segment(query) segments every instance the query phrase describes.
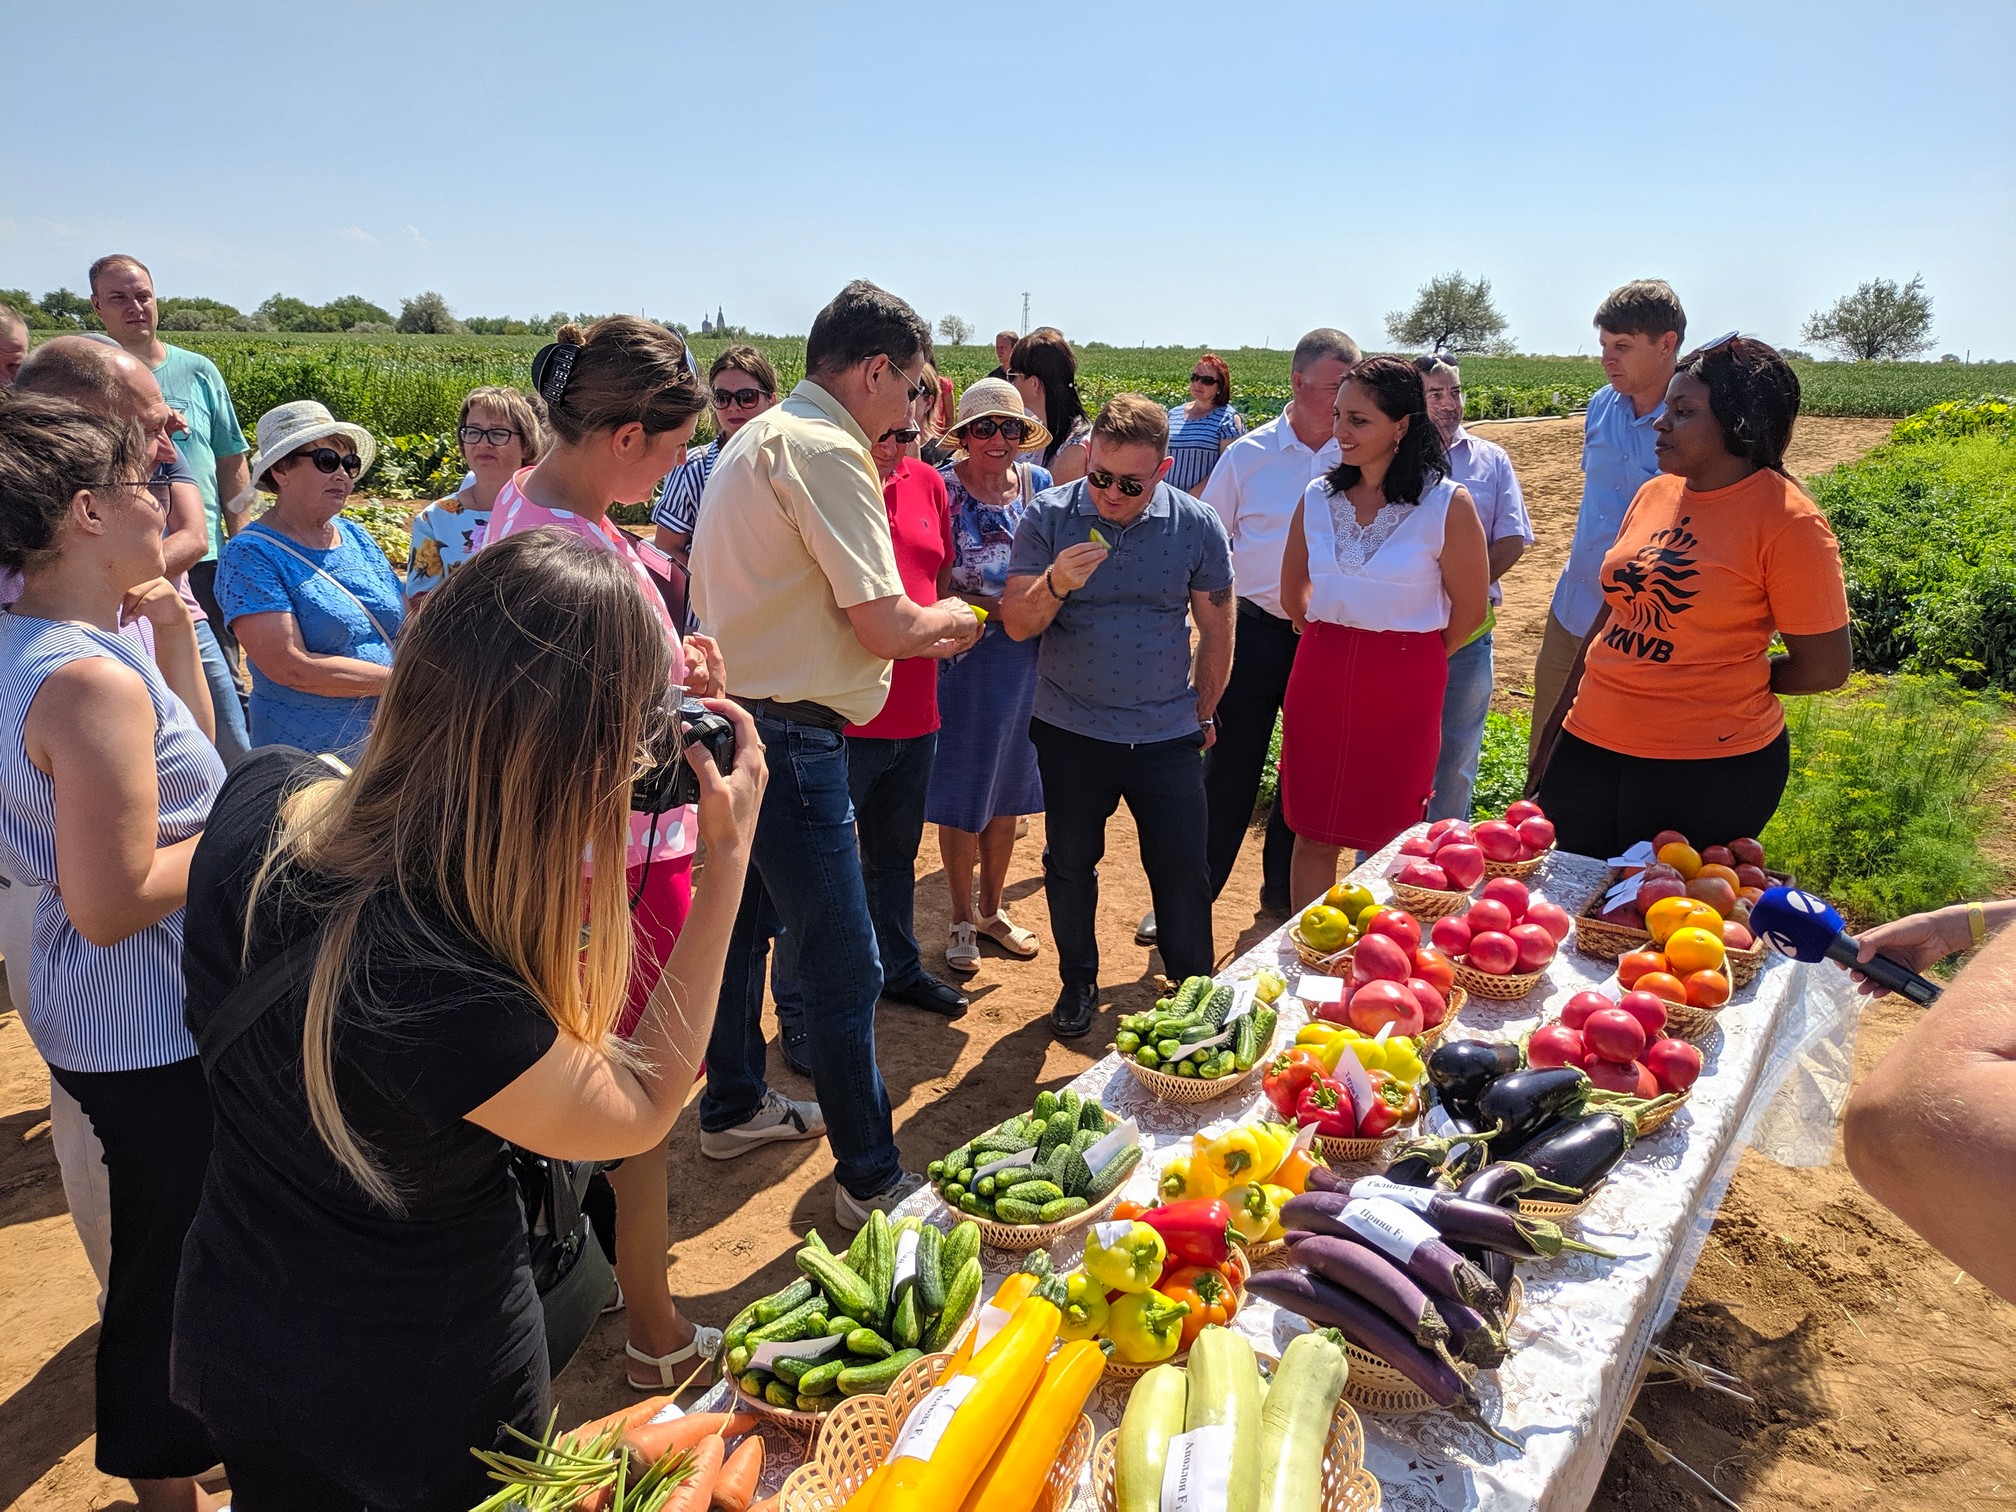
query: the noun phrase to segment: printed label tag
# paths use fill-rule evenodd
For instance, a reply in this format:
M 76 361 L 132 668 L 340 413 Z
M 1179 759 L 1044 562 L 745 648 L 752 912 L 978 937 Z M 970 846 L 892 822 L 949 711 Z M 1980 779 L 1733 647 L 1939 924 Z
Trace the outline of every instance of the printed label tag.
M 1656 859 L 1656 852 L 1650 840 L 1641 840 L 1628 847 L 1621 855 L 1608 858 L 1606 864 L 1619 867 L 1628 866 L 1645 866 Z
M 1388 1198 L 1380 1197 L 1360 1199 L 1355 1196 L 1340 1216 L 1340 1221 L 1375 1247 L 1404 1264 L 1422 1244 L 1439 1240 L 1439 1233 L 1418 1215 Z
M 759 1346 L 752 1352 L 748 1369 L 768 1369 L 777 1359 L 785 1357 L 818 1360 L 844 1345 L 845 1334 L 805 1340 L 767 1342 Z
M 890 1453 L 890 1460 L 911 1458 L 928 1461 L 950 1424 L 958 1408 L 980 1384 L 975 1376 L 961 1375 L 935 1387 L 920 1400 L 900 1429 Z
M 1160 1512 L 1224 1512 L 1229 1504 L 1229 1479 L 1234 1446 L 1233 1428 L 1217 1423 L 1178 1434 L 1171 1439 L 1160 1491 Z
M 1133 1118 L 1128 1118 L 1083 1152 L 1086 1163 L 1095 1173 L 1123 1149 L 1140 1142 L 1138 1125 Z
M 1005 1169 L 1032 1165 L 1036 1159 L 1037 1151 L 1032 1148 L 993 1161 L 976 1169 L 974 1176 L 976 1182 L 980 1177 L 996 1173 Z
M 668 1403 L 648 1421 L 652 1424 L 659 1424 L 673 1421 L 685 1416 L 684 1410 L 675 1403 Z
M 905 1228 L 899 1233 L 892 1279 L 892 1289 L 915 1279 L 917 1268 L 917 1257 L 920 1235 L 914 1231 Z
M 991 1303 L 985 1303 L 979 1308 L 975 1328 L 975 1340 L 971 1355 L 977 1355 L 1000 1331 L 1010 1321 L 1012 1314 L 1011 1310 L 999 1307 Z
M 1341 977 L 1305 974 L 1300 977 L 1297 988 L 1297 995 L 1306 1003 L 1319 1003 L 1342 1002 L 1345 984 Z
M 1249 978 L 1235 986 L 1233 1002 L 1226 1016 L 1225 1022 L 1228 1026 L 1255 1009 L 1258 987 L 1258 978 Z
M 1343 1083 L 1349 1092 L 1356 1118 L 1362 1120 L 1377 1099 L 1368 1073 L 1348 1044 L 1339 1057 L 1335 1079 Z
M 1432 1188 L 1408 1187 L 1375 1175 L 1359 1178 L 1350 1187 L 1350 1196 L 1355 1199 L 1384 1198 L 1397 1203 L 1417 1213 L 1425 1214 L 1437 1194 Z
M 1642 878 L 1635 876 L 1622 879 L 1611 886 L 1605 894 L 1603 908 L 1606 912 L 1610 908 L 1635 896 L 1641 884 Z
M 1093 1230 L 1099 1244 L 1102 1248 L 1111 1248 L 1124 1242 L 1131 1234 L 1134 1225 L 1132 1220 L 1109 1220 L 1093 1224 Z
M 1308 1124 L 1300 1127 L 1291 1147 L 1291 1153 L 1306 1154 L 1312 1147 L 1317 1136 L 1315 1124 Z

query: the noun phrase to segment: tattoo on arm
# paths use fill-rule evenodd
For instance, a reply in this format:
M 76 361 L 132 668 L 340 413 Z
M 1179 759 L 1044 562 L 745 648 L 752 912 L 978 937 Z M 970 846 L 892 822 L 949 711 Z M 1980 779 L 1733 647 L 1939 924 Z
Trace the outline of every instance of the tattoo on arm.
M 1223 607 L 1233 599 L 1233 587 L 1228 586 L 1222 589 L 1210 591 L 1208 595 L 1208 601 L 1215 607 Z

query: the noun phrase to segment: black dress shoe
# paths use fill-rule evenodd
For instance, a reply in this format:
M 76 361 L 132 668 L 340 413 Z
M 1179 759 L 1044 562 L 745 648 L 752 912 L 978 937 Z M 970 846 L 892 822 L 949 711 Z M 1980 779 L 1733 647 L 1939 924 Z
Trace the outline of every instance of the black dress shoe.
M 1086 1035 L 1091 1029 L 1098 999 L 1098 990 L 1095 984 L 1066 984 L 1062 989 L 1051 1014 L 1052 1033 L 1059 1039 L 1074 1039 Z
M 1271 891 L 1263 888 L 1259 902 L 1261 912 L 1272 915 L 1285 916 L 1294 910 L 1287 890 Z
M 882 994 L 884 998 L 952 1019 L 962 1016 L 968 1010 L 969 1000 L 964 993 L 924 972 L 911 982 L 897 987 L 885 987 Z

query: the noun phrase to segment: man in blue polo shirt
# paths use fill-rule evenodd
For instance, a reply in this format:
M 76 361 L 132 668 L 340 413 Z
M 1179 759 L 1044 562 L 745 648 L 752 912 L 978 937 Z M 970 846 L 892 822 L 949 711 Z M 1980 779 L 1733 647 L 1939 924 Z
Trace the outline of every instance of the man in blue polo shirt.
M 1174 978 L 1210 974 L 1215 956 L 1202 753 L 1215 740 L 1215 713 L 1231 667 L 1235 613 L 1229 537 L 1212 508 L 1162 481 L 1169 469 L 1167 411 L 1142 395 L 1120 394 L 1108 401 L 1092 424 L 1086 477 L 1038 495 L 1016 531 L 1001 612 L 1008 634 L 1018 641 L 1040 636 L 1038 685 L 1030 734 L 1038 753 L 1046 813 L 1045 885 L 1063 986 L 1052 1014 L 1053 1033 L 1068 1040 L 1089 1033 L 1098 999 L 1097 866 L 1104 854 L 1106 822 L 1124 798 L 1134 819 L 1157 920 L 1164 970 Z
M 1685 330 L 1685 315 L 1677 296 L 1664 280 L 1635 280 L 1609 293 L 1595 314 L 1603 368 L 1610 383 L 1592 396 L 1587 412 L 1582 463 L 1585 482 L 1570 554 L 1557 585 L 1535 669 L 1529 760 L 1532 756 L 1603 599 L 1599 581 L 1603 559 L 1614 542 L 1635 492 L 1657 474 L 1654 423 L 1664 412 L 1665 396 Z

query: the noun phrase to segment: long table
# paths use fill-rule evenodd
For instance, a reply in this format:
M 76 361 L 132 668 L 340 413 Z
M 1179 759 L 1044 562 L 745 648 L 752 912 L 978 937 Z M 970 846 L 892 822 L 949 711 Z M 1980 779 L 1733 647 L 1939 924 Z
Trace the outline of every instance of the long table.
M 1672 1123 L 1641 1140 L 1572 1225 L 1576 1235 L 1618 1257 L 1570 1254 L 1521 1266 L 1525 1300 L 1511 1327 L 1512 1356 L 1497 1370 L 1477 1378 L 1485 1415 L 1525 1446 L 1516 1452 L 1444 1412 L 1364 1417 L 1368 1467 L 1382 1484 L 1385 1507 L 1401 1509 L 1582 1509 L 1591 1500 L 1626 1415 L 1646 1352 L 1669 1323 L 1740 1156 L 1786 1077 L 1853 1026 L 1855 1001 L 1846 972 L 1770 957 L 1753 982 L 1736 993 L 1701 1046 L 1706 1058 L 1703 1076 Z M 1147 1154 L 1128 1182 L 1126 1196 L 1150 1203 L 1161 1166 L 1185 1150 L 1193 1132 L 1256 1119 L 1266 1107 L 1256 1075 L 1224 1098 L 1189 1106 L 1160 1102 L 1110 1054 L 1070 1084 L 1140 1126 Z M 1576 953 L 1571 937 L 1534 993 L 1514 1003 L 1469 999 L 1454 1035 L 1516 1040 L 1553 1015 L 1573 992 L 1614 982 L 1613 964 Z M 1276 1043 L 1287 1044 L 1307 1016 L 1295 993 L 1303 970 L 1283 927 L 1230 964 L 1219 976 L 1232 983 L 1274 965 L 1290 980 Z M 1554 852 L 1528 882 L 1533 891 L 1575 912 L 1610 873 L 1606 861 Z M 1253 1296 L 1235 1322 L 1258 1346 L 1277 1351 L 1300 1325 Z M 1102 1433 L 1118 1423 L 1131 1383 L 1108 1380 L 1087 1405 Z M 773 1436 L 772 1486 L 810 1450 L 802 1441 Z M 1398 840 L 1351 874 L 1381 896 Z M 1025 1258 L 989 1247 L 982 1252 L 987 1294 Z M 927 1188 L 901 1209 L 948 1227 L 955 1219 Z M 1051 1251 L 1060 1271 L 1078 1263 L 1083 1235 L 1071 1235 Z M 718 1386 L 707 1405 L 725 1403 L 730 1392 Z

